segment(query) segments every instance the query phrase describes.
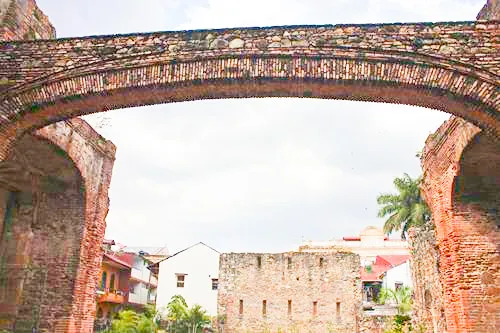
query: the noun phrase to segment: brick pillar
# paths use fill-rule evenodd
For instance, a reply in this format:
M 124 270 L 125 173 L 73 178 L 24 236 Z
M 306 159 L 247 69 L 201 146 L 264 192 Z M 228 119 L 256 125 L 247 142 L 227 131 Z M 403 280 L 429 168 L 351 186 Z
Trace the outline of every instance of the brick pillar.
M 497 332 L 499 327 L 499 305 L 498 287 L 500 280 L 498 243 L 500 239 L 497 226 L 500 201 L 497 194 L 500 190 L 500 174 L 498 169 L 500 153 L 498 143 L 482 134 L 478 128 L 458 118 L 452 118 L 427 139 L 423 160 L 424 179 L 422 187 L 426 199 L 431 209 L 436 226 L 436 236 L 440 254 L 440 275 L 444 292 L 446 321 L 448 332 L 465 332 L 476 333 Z

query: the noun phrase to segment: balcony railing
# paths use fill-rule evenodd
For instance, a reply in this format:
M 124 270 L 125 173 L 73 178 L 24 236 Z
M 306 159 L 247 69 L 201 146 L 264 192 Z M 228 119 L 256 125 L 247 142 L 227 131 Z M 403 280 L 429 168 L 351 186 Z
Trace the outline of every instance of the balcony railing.
M 97 296 L 98 294 L 97 301 L 99 303 L 106 302 L 120 304 L 124 303 L 125 301 L 126 292 L 119 290 L 109 290 L 109 288 L 105 288 L 105 289 L 98 288 L 97 291 Z

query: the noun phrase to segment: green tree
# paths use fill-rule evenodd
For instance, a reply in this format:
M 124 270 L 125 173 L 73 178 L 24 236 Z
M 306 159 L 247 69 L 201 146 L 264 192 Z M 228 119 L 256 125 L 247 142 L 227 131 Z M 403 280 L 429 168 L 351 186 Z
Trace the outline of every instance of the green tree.
M 388 288 L 381 288 L 378 298 L 378 303 L 384 304 L 388 301 L 392 301 L 396 304 L 398 315 L 404 315 L 411 311 L 412 302 L 411 295 L 412 297 L 412 292 L 411 288 L 407 286 L 404 286 L 396 290 Z
M 431 217 L 430 210 L 421 195 L 419 186 L 422 178 L 412 179 L 406 172 L 403 177 L 394 179 L 394 184 L 398 192 L 397 194 L 382 194 L 377 197 L 377 203 L 382 206 L 378 213 L 378 217 L 388 217 L 384 224 L 384 232 L 388 234 L 392 232 L 401 230 L 401 239 L 406 239 L 406 235 L 409 228 L 413 226 L 421 226 L 430 222 Z
M 155 321 L 155 312 L 154 308 L 146 307 L 144 313 L 139 314 L 132 310 L 122 310 L 117 314 L 117 318 L 112 321 L 111 328 L 102 332 L 103 333 L 152 333 L 157 332 L 158 326 Z
M 206 313 L 206 312 L 201 306 L 196 304 L 189 308 L 184 298 L 179 295 L 174 295 L 171 299 L 167 306 L 167 318 L 170 324 L 169 329 L 170 332 L 179 333 L 192 333 L 201 332 L 202 326 L 210 323 L 210 318 Z

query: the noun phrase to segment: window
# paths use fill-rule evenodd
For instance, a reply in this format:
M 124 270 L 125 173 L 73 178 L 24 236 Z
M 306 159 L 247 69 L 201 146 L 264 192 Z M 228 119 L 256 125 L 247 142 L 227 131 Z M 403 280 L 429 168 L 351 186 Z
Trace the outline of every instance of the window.
M 212 290 L 218 290 L 218 279 L 212 279 Z
M 403 287 L 403 283 L 401 282 L 395 282 L 395 289 L 396 291 L 401 289 Z
M 336 312 L 337 318 L 340 318 L 341 304 L 338 300 L 336 303 Z
M 129 287 L 129 293 L 134 294 L 136 293 L 136 290 L 137 284 L 130 284 Z
M 288 316 L 291 316 L 292 312 L 292 300 L 288 300 Z
M 324 259 L 325 258 L 321 257 L 319 259 L 319 266 L 322 267 L 323 267 Z
M 239 314 L 240 316 L 243 315 L 243 300 L 240 300 L 239 303 Z
M 287 265 L 288 269 L 291 269 L 292 267 L 292 260 L 291 258 L 287 258 Z
M 313 304 L 313 316 L 316 316 L 317 314 L 317 301 L 314 301 Z
M 258 268 L 261 268 L 262 264 L 262 260 L 261 256 L 258 256 L 257 259 L 257 264 Z
M 185 278 L 186 274 L 176 274 L 177 280 L 177 288 L 184 288 L 185 284 Z
M 265 300 L 263 300 L 262 305 L 262 316 L 265 317 L 266 317 L 267 313 L 267 301 Z
M 101 290 L 105 290 L 106 289 L 107 273 L 108 272 L 104 271 L 102 273 L 101 283 L 101 287 L 100 285 Z
M 113 274 L 115 273 L 111 274 L 110 281 L 110 286 L 109 288 L 112 293 L 115 289 L 115 274 Z

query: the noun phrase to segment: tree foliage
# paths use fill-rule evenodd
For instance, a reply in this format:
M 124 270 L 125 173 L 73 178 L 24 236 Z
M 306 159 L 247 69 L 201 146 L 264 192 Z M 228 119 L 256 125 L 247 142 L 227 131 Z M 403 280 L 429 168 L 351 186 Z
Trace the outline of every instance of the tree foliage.
M 201 332 L 203 325 L 206 325 L 210 323 L 210 318 L 205 311 L 200 305 L 196 304 L 189 308 L 184 298 L 180 295 L 174 295 L 171 299 L 167 306 L 167 313 L 166 315 L 169 322 L 169 332 L 178 333 L 194 333 Z
M 111 322 L 111 327 L 101 333 L 153 333 L 157 331 L 158 327 L 156 321 L 156 317 L 157 313 L 152 306 L 149 305 L 144 308 L 144 313 L 139 314 L 132 310 L 125 310 L 118 312 L 117 317 Z
M 388 217 L 384 224 L 384 232 L 388 234 L 394 231 L 401 231 L 401 239 L 406 239 L 406 235 L 410 227 L 415 226 L 422 226 L 429 223 L 431 219 L 430 211 L 427 205 L 421 195 L 420 188 L 421 177 L 413 180 L 406 172 L 402 178 L 397 177 L 394 181 L 394 185 L 399 193 L 395 194 L 382 194 L 377 197 L 377 203 L 382 206 L 378 213 L 378 217 Z
M 411 288 L 407 286 L 404 286 L 396 290 L 388 288 L 382 288 L 379 293 L 378 300 L 379 303 L 384 304 L 389 301 L 393 301 L 396 305 L 397 309 L 399 315 L 404 315 L 411 311 L 412 301 L 412 292 Z

